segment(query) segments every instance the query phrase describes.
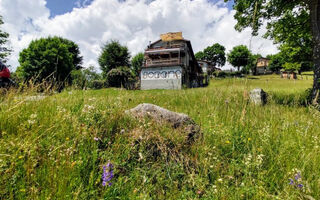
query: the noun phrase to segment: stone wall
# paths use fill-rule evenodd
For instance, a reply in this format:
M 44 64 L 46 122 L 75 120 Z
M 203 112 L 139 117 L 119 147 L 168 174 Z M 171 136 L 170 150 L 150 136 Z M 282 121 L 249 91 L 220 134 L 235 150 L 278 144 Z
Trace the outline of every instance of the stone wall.
M 182 75 L 183 69 L 179 66 L 174 66 L 172 67 L 165 67 L 147 68 L 143 68 L 141 71 L 141 89 L 143 90 L 156 89 L 181 89 L 182 87 Z

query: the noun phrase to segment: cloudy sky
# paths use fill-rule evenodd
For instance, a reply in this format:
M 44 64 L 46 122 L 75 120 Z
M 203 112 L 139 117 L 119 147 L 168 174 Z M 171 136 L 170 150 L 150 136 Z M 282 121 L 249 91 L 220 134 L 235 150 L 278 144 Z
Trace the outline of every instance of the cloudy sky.
M 161 33 L 182 31 L 184 38 L 191 40 L 192 45 L 195 52 L 199 51 L 212 44 L 218 42 L 225 46 L 228 52 L 233 46 L 242 44 L 249 45 L 250 39 L 250 30 L 246 30 L 240 33 L 234 30 L 234 26 L 236 22 L 233 17 L 232 3 L 226 3 L 222 0 L 0 0 L 0 11 L 5 23 L 1 28 L 10 34 L 10 45 L 14 51 L 10 57 L 9 62 L 13 69 L 19 66 L 18 57 L 21 50 L 27 47 L 30 41 L 42 37 L 57 35 L 75 41 L 80 47 L 81 54 L 84 58 L 84 66 L 94 65 L 98 69 L 97 58 L 99 55 L 102 44 L 112 39 L 119 40 L 123 45 L 127 45 L 132 55 L 143 51 L 149 42 L 157 40 Z M 260 37 L 254 37 L 252 41 L 252 52 L 263 54 L 263 56 L 277 52 L 277 48 L 273 45 L 272 41 L 266 40 Z M 225 68 L 229 67 L 228 63 Z

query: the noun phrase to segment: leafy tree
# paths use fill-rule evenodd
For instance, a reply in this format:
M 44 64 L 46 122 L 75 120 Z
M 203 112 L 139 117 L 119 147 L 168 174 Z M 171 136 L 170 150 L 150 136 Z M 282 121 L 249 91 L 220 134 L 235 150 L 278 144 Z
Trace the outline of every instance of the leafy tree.
M 128 84 L 128 82 L 133 80 L 134 76 L 129 68 L 125 66 L 119 66 L 121 67 L 114 68 L 107 73 L 107 81 L 110 87 L 123 87 L 127 88 Z
M 9 35 L 9 34 L 5 32 L 0 29 L 0 61 L 5 62 L 6 62 L 6 57 L 10 55 L 11 49 L 5 46 L 8 41 Z M 3 19 L 2 21 L 2 16 L 0 16 L 0 26 L 4 24 Z
M 205 60 L 205 55 L 203 51 L 200 51 L 195 54 L 195 58 L 198 60 Z
M 205 60 L 210 62 L 215 66 L 224 66 L 226 61 L 225 51 L 225 47 L 217 43 L 210 46 L 209 46 L 202 51 L 204 52 L 199 52 L 195 55 L 197 59 L 201 60 Z
M 143 65 L 144 59 L 144 55 L 143 53 L 139 53 L 133 57 L 131 61 L 131 64 L 132 70 L 135 76 L 138 77 L 141 71 L 141 69 Z
M 105 78 L 109 71 L 115 68 L 122 66 L 129 66 L 130 62 L 129 63 L 130 55 L 130 54 L 127 47 L 122 45 L 117 41 L 112 40 L 108 42 L 102 47 L 100 56 L 99 57 L 98 62 Z
M 100 75 L 96 72 L 93 66 L 89 66 L 91 67 L 84 69 L 74 70 L 71 72 L 72 82 L 72 86 L 75 88 L 79 89 L 90 88 L 96 88 L 92 85 L 94 85 L 96 81 L 100 81 L 101 79 Z
M 283 64 L 284 66 L 285 60 L 285 59 L 281 53 L 277 53 L 279 54 L 272 55 L 268 55 L 267 58 L 270 59 L 269 67 L 268 67 L 270 71 L 275 72 L 279 72 L 282 68 Z
M 243 67 L 248 65 L 251 54 L 247 47 L 244 45 L 240 45 L 233 48 L 228 55 L 228 62 L 233 66 L 238 68 L 238 71 L 240 71 L 240 67 Z
M 297 71 L 299 71 L 301 67 L 301 64 L 297 63 L 290 63 L 286 62 L 283 66 L 283 69 L 286 71 L 292 72 Z
M 249 73 L 250 69 L 252 73 L 255 74 L 256 74 L 256 71 L 258 58 L 260 58 L 263 56 L 260 54 L 250 54 L 247 66 L 245 68 L 245 73 Z
M 271 0 L 267 1 L 261 0 L 235 0 L 234 8 L 236 11 L 235 18 L 238 22 L 235 27 L 239 31 L 241 31 L 248 27 L 252 28 L 252 34 L 257 35 L 260 28 L 263 24 L 263 20 L 269 20 L 266 37 L 270 37 L 277 43 L 284 44 L 294 48 L 300 47 L 304 50 L 299 51 L 307 55 L 311 52 L 308 48 L 312 47 L 313 55 L 312 57 L 314 65 L 314 78 L 312 94 L 313 103 L 319 103 L 320 91 L 320 26 L 319 22 L 320 4 L 320 0 Z M 308 56 L 302 60 L 308 60 Z
M 47 78 L 52 77 L 54 81 L 61 83 L 66 81 L 71 83 L 70 71 L 81 68 L 82 60 L 79 49 L 78 45 L 71 41 L 60 37 L 49 37 L 32 41 L 27 48 L 20 52 L 19 58 L 20 66 L 17 73 L 24 79 L 27 80 L 33 78 L 35 82 L 40 82 Z

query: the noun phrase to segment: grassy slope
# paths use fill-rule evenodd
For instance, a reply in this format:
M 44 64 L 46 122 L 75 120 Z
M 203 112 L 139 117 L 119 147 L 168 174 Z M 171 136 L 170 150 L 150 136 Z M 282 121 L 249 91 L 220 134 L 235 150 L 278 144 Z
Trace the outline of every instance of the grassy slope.
M 39 101 L 29 101 L 23 98 L 16 98 L 12 93 L 2 100 L 0 107 L 0 199 L 102 199 L 270 199 L 291 199 L 304 198 L 308 195 L 316 199 L 320 199 L 320 151 L 319 147 L 320 127 L 319 123 L 320 113 L 312 108 L 299 106 L 304 91 L 311 86 L 311 80 L 282 80 L 274 76 L 264 76 L 257 79 L 235 79 L 213 80 L 210 87 L 177 91 L 130 91 L 111 89 L 92 91 L 71 91 L 51 96 Z M 179 137 L 179 131 L 173 131 L 165 125 L 158 125 L 151 121 L 137 122 L 124 115 L 123 111 L 144 102 L 153 103 L 171 110 L 188 114 L 202 127 L 203 138 L 198 140 L 192 145 L 185 144 L 183 138 Z M 262 108 L 247 104 L 248 91 L 256 87 L 261 87 L 269 93 L 270 103 Z M 101 179 L 102 166 L 109 161 L 114 164 L 115 176 L 110 187 L 103 187 Z M 301 171 L 302 190 L 288 183 L 297 171 Z M 95 136 L 100 141 L 94 141 Z

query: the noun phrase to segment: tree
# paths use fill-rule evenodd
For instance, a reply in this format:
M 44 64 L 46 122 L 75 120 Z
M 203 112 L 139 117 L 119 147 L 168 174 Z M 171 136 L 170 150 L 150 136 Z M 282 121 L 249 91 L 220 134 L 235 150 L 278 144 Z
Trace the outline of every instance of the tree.
M 144 59 L 144 55 L 143 53 L 139 53 L 133 57 L 131 61 L 131 67 L 133 72 L 136 77 L 138 77 L 141 71 L 142 66 L 143 66 Z
M 263 56 L 260 54 L 250 54 L 247 66 L 244 68 L 246 68 L 245 72 L 247 73 L 251 70 L 252 73 L 255 74 L 256 74 L 256 71 L 258 58 L 260 58 Z
M 0 61 L 2 62 L 6 62 L 6 57 L 10 55 L 11 49 L 5 46 L 7 44 L 9 36 L 9 34 L 5 32 L 0 29 Z M 0 26 L 4 24 L 3 19 L 2 21 L 2 16 L 0 16 Z
M 25 80 L 33 79 L 36 82 L 41 82 L 46 79 L 52 77 L 54 81 L 59 83 L 66 82 L 71 83 L 70 71 L 81 68 L 82 58 L 80 55 L 80 53 L 78 45 L 71 41 L 60 37 L 49 37 L 32 41 L 27 48 L 20 52 L 19 58 L 20 66 L 16 72 Z
M 199 52 L 195 55 L 197 59 L 201 60 L 205 60 L 210 62 L 215 66 L 224 66 L 226 61 L 225 52 L 225 47 L 217 43 L 216 43 L 211 46 L 209 46 L 202 51 L 204 52 Z
M 83 89 L 88 88 L 99 89 L 101 88 L 97 88 L 93 85 L 98 81 L 101 81 L 100 73 L 99 75 L 95 70 L 94 66 L 90 66 L 89 68 L 84 69 L 74 70 L 71 72 L 72 82 L 72 86 L 77 89 Z
M 299 71 L 301 67 L 301 64 L 297 63 L 290 63 L 286 62 L 283 66 L 283 68 L 285 71 L 292 72 Z
M 123 87 L 128 88 L 128 85 L 129 81 L 132 81 L 134 76 L 133 76 L 132 72 L 129 67 L 123 66 L 119 66 L 121 67 L 114 68 L 107 73 L 107 81 L 110 87 Z
M 228 55 L 228 62 L 233 66 L 238 68 L 238 71 L 240 71 L 240 67 L 243 67 L 248 65 L 251 54 L 247 47 L 244 45 L 240 45 L 233 48 Z
M 235 27 L 239 31 L 241 31 L 248 27 L 252 27 L 252 35 L 257 35 L 258 31 L 263 24 L 263 20 L 269 20 L 266 37 L 269 37 L 277 43 L 286 44 L 292 47 L 298 47 L 299 45 L 305 47 L 302 49 L 307 49 L 308 45 L 312 48 L 313 55 L 312 58 L 314 65 L 314 78 L 312 94 L 313 103 L 319 103 L 320 91 L 320 0 L 271 0 L 267 1 L 257 0 L 235 0 L 234 8 L 236 11 L 235 18 L 238 22 Z M 307 53 L 311 51 L 302 50 Z
M 122 46 L 118 41 L 111 40 L 105 44 L 104 45 L 101 49 L 101 53 L 98 60 L 101 69 L 103 73 L 103 75 L 105 78 L 109 71 L 115 68 L 122 66 L 129 66 L 130 62 L 129 63 L 130 55 L 130 54 L 127 47 L 126 46 Z
M 195 58 L 198 60 L 205 60 L 205 55 L 203 51 L 200 51 L 195 54 Z
M 285 63 L 285 59 L 281 53 L 278 53 L 274 55 L 268 55 L 267 58 L 270 59 L 270 62 L 268 67 L 270 71 L 275 72 L 279 72 L 282 68 Z

